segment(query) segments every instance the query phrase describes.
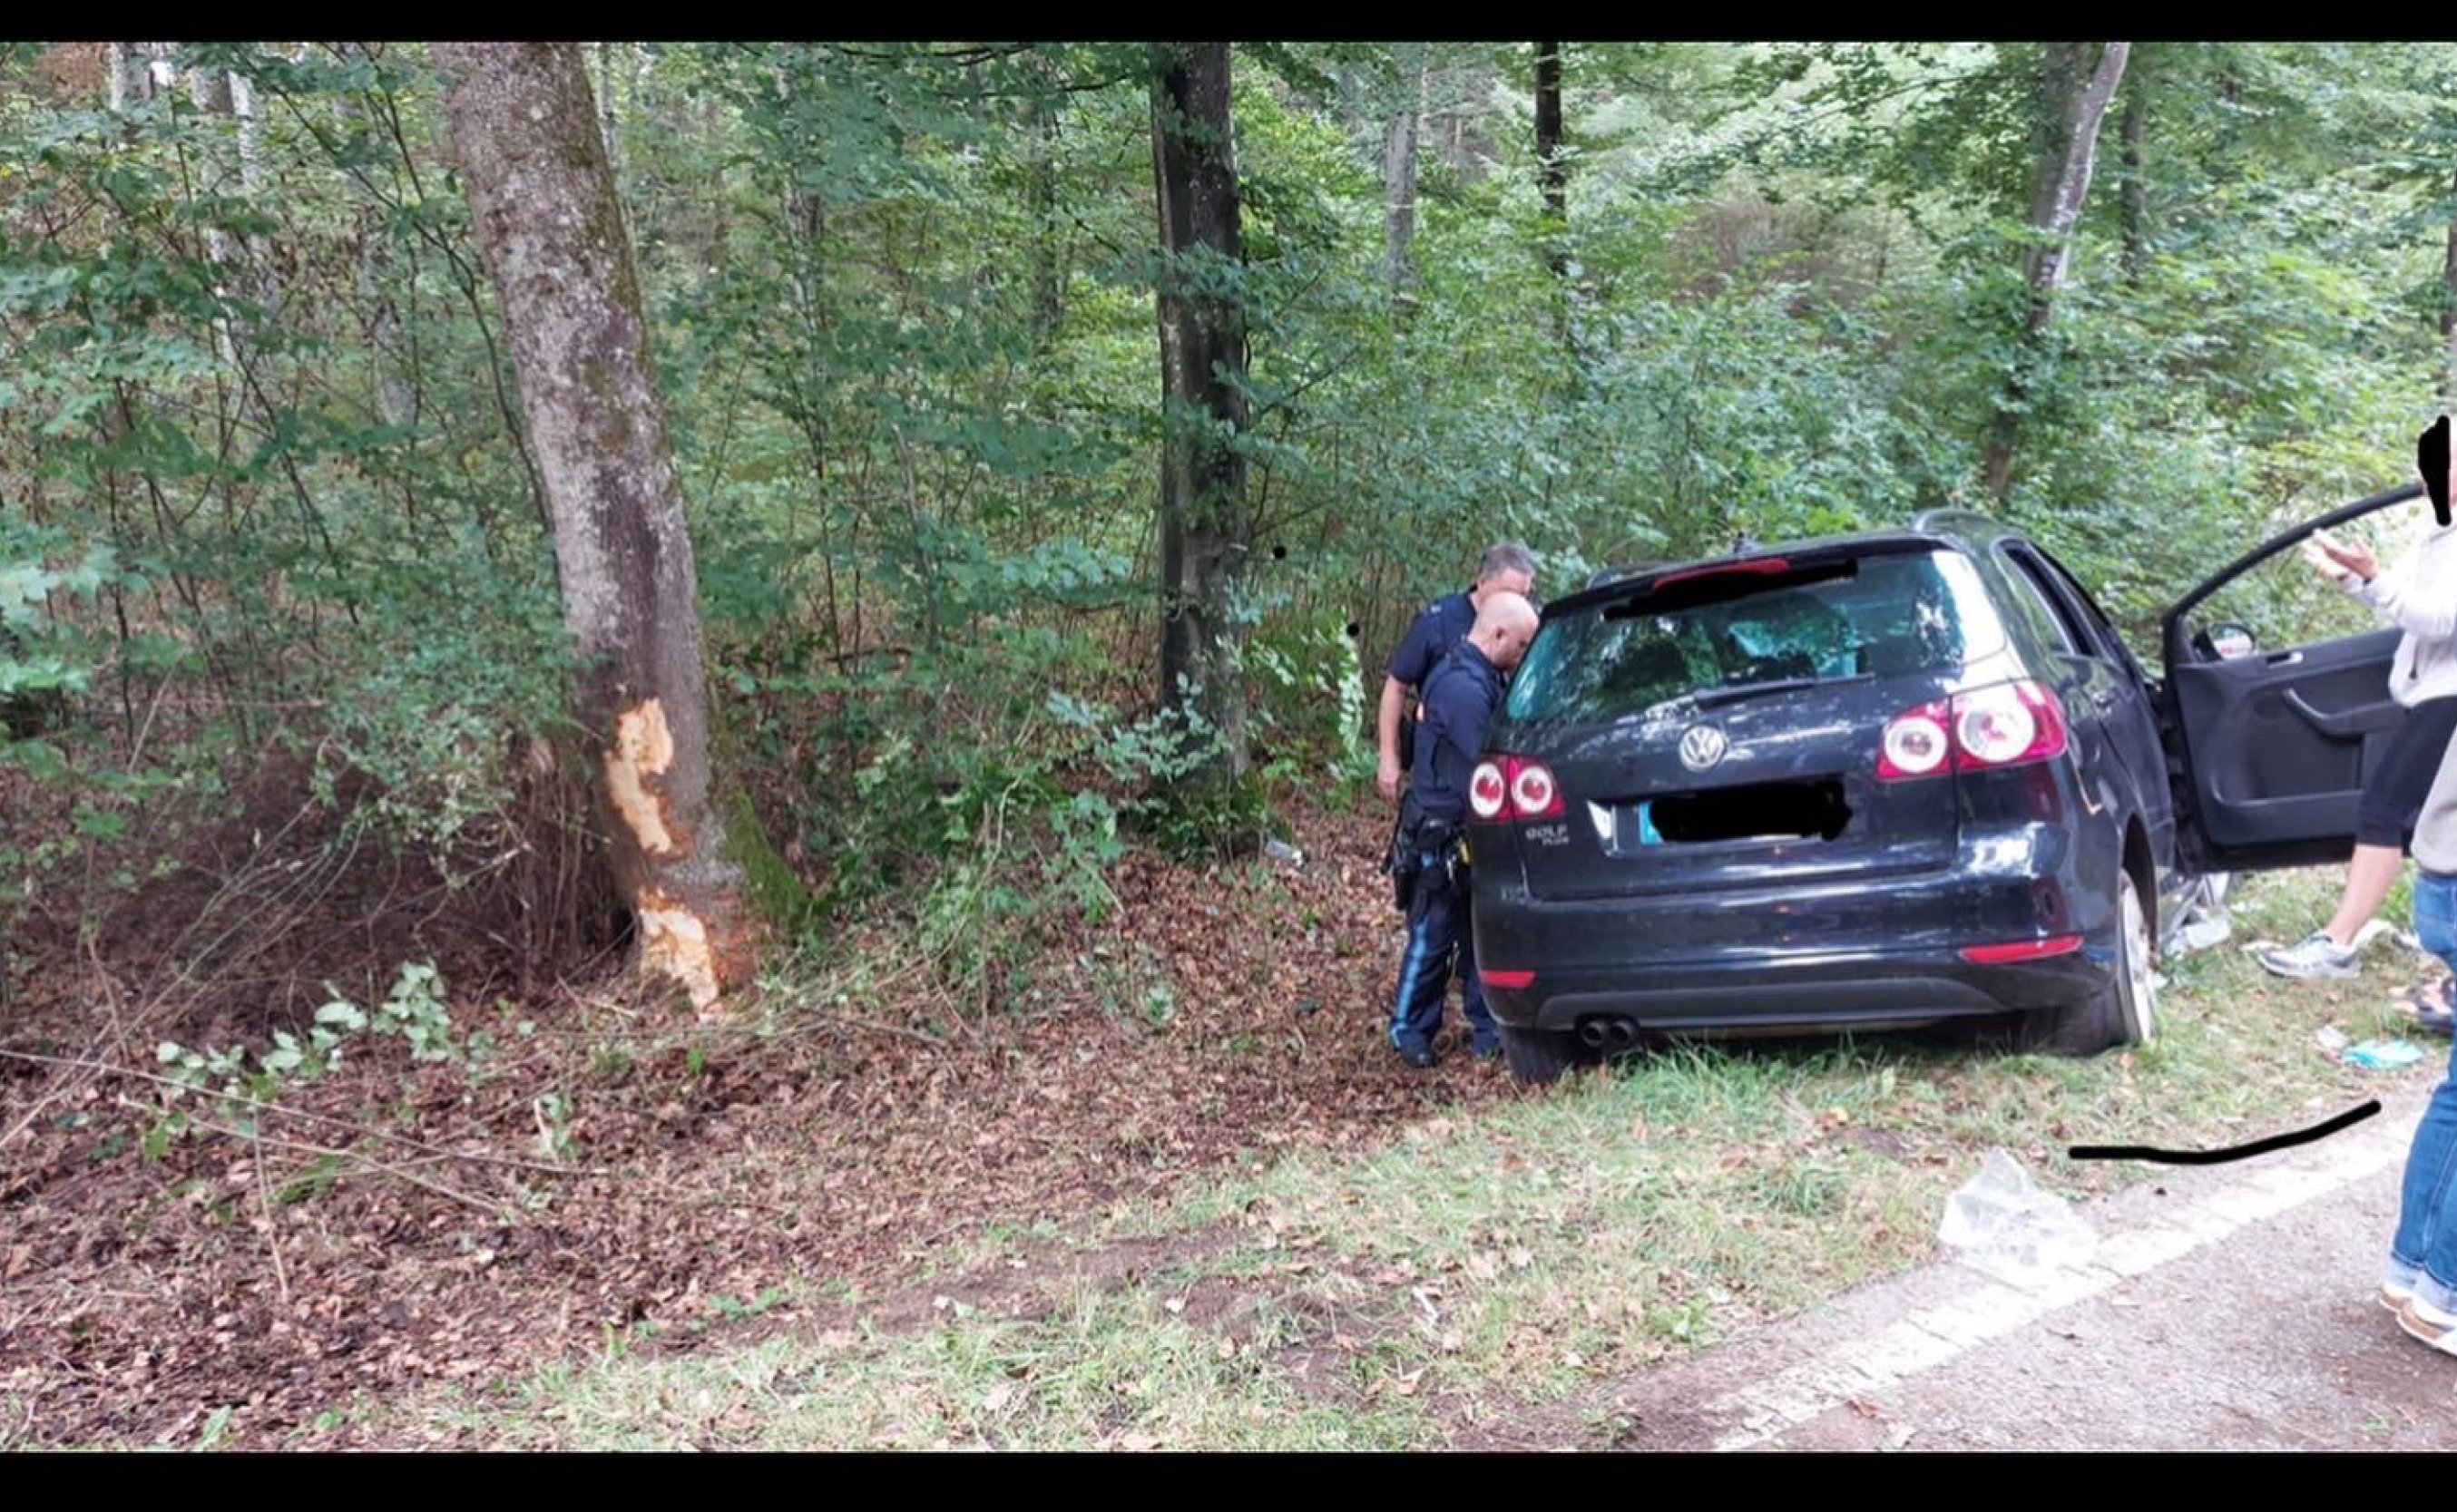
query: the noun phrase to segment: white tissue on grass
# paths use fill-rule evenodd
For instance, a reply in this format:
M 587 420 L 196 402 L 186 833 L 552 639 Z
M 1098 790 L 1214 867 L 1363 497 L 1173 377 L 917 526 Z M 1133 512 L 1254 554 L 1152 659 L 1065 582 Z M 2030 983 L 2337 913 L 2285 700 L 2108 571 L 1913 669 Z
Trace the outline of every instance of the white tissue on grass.
M 1937 1238 L 1961 1263 L 2016 1287 L 2033 1287 L 2056 1270 L 2081 1263 L 2095 1251 L 2098 1236 L 2063 1197 L 2037 1187 L 2016 1160 L 2003 1149 L 1991 1150 L 1978 1175 L 1949 1197 Z
M 2232 934 L 2232 918 L 2227 900 L 2232 878 L 2224 873 L 2199 878 L 2184 903 L 2181 922 L 2172 945 L 2176 954 L 2209 949 L 2226 941 Z

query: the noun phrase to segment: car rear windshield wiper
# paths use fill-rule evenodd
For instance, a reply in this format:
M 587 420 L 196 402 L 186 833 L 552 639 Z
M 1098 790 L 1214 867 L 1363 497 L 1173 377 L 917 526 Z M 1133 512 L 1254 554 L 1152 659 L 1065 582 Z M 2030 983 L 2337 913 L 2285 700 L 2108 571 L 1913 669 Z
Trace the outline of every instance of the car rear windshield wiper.
M 1765 696 L 1815 687 L 1841 685 L 1866 681 L 1874 674 L 1864 674 L 1836 678 L 1803 677 L 1781 679 L 1709 689 L 1692 694 L 1687 702 L 1698 707 L 1713 706 Z

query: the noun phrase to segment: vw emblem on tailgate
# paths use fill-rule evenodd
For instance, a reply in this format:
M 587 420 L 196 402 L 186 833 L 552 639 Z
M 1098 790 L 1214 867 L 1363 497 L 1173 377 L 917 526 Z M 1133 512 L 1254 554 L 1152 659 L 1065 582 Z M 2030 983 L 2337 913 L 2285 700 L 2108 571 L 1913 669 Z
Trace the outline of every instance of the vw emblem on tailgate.
M 1726 749 L 1725 738 L 1720 729 L 1710 725 L 1696 725 L 1685 731 L 1679 746 L 1679 755 L 1684 766 L 1693 770 L 1703 771 L 1715 766 L 1723 759 Z

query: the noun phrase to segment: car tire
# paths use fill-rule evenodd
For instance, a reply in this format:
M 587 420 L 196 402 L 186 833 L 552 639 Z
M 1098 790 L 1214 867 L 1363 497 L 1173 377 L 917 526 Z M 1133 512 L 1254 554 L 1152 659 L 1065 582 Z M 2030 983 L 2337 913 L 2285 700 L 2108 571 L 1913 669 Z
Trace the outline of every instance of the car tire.
M 2021 1048 L 2084 1057 L 2149 1043 L 2158 1032 L 2156 958 L 2149 918 L 2132 872 L 2119 868 L 2117 901 L 2118 933 L 2116 970 L 2109 985 L 2098 993 L 2063 1008 L 2028 1016 L 2017 1041 Z
M 1505 1059 L 1517 1081 L 1537 1085 L 1553 1083 L 1571 1068 L 1591 1062 L 1596 1056 L 1571 1032 L 1518 1028 L 1497 1024 Z

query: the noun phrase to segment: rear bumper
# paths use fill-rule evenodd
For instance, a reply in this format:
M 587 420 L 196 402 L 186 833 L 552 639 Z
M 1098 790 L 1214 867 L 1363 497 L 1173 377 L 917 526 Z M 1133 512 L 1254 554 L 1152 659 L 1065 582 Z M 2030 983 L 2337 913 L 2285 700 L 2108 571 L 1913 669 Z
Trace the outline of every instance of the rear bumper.
M 1498 1021 L 1518 1028 L 1571 1030 L 1590 1018 L 1632 1018 L 1641 1029 L 1765 1032 L 1842 1026 L 1908 1027 L 1970 1016 L 2054 1009 L 2082 999 L 2111 985 L 2118 959 L 2112 876 L 2085 881 L 2075 870 L 2074 836 L 2060 826 L 2036 825 L 1966 835 L 1955 866 L 1935 871 L 1815 886 L 1578 901 L 1530 899 L 1516 879 L 1478 879 L 1474 926 L 1479 971 L 1533 974 L 1526 986 L 1483 982 L 1485 998 Z M 2079 935 L 2080 946 L 2064 953 L 2006 964 L 1974 964 L 1962 950 Z
M 1513 1027 L 1571 1031 L 1589 1018 L 1627 1018 L 1646 1030 L 1769 1032 L 1850 1026 L 1872 1029 L 1919 1026 L 1955 1018 L 2058 1008 L 2103 990 L 2111 980 L 2110 957 L 2086 942 L 2073 953 L 2017 965 L 1976 966 L 1952 954 L 1889 951 L 1678 971 L 1638 968 L 1537 971 L 1529 988 L 1503 988 L 1485 982 L 1484 998 L 1497 1019 Z

